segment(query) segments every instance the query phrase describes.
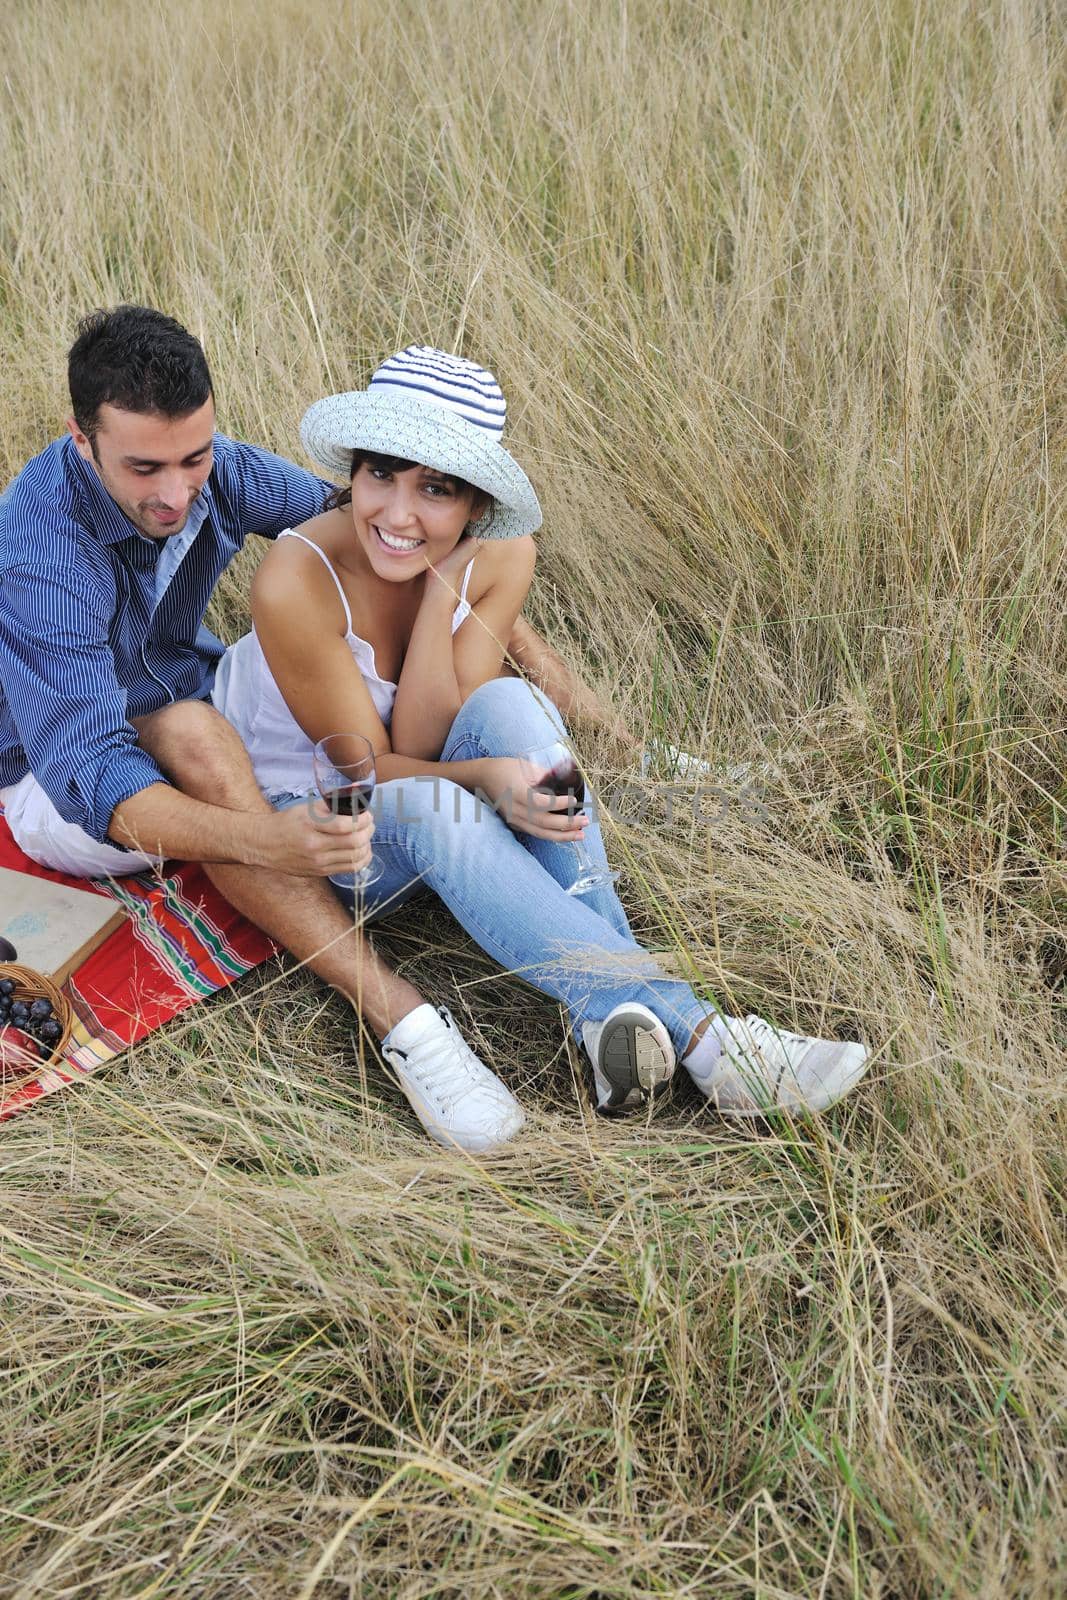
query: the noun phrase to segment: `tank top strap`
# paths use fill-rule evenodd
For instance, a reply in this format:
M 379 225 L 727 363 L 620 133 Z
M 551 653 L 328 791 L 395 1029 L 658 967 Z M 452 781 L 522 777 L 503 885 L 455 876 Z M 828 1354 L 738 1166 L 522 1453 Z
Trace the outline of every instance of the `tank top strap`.
M 467 599 L 467 592 L 475 558 L 472 557 L 471 561 L 467 565 L 464 572 L 460 595 L 460 604 L 466 603 Z
M 340 581 L 334 568 L 323 550 L 317 544 L 298 532 L 290 529 L 282 531 L 278 538 L 289 537 L 299 540 L 315 552 L 319 557 L 333 580 L 343 607 L 346 621 L 346 633 L 351 635 L 354 631 L 350 606 Z

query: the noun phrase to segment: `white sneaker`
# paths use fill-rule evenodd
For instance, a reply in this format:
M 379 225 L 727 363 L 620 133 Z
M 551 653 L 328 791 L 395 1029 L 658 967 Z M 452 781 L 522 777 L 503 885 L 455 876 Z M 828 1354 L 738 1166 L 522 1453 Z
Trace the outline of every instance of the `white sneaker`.
M 758 783 L 762 785 L 785 781 L 786 771 L 775 759 L 748 760 L 731 764 L 717 764 L 679 747 L 655 742 L 640 751 L 639 764 L 641 776 L 648 777 L 657 769 L 664 769 L 669 777 L 682 778 L 711 778 L 720 783 L 725 782 L 743 789 Z
M 655 742 L 640 752 L 640 771 L 642 776 L 649 776 L 657 765 L 663 765 L 671 777 L 694 777 L 703 778 L 711 775 L 712 767 L 710 762 L 692 753 L 671 745 Z
M 864 1044 L 810 1038 L 781 1029 L 753 1014 L 742 1018 L 722 1018 L 729 1037 L 720 1039 L 722 1051 L 706 1075 L 687 1067 L 696 1085 L 721 1111 L 735 1116 L 756 1117 L 775 1109 L 794 1111 L 822 1111 L 853 1089 L 867 1070 L 869 1054 Z
M 437 1007 L 435 1017 L 428 1019 L 418 1040 L 408 1050 L 382 1044 L 382 1054 L 395 1071 L 398 1081 L 424 1128 L 439 1143 L 479 1154 L 510 1140 L 526 1121 L 521 1106 L 500 1079 L 482 1062 L 465 1042 L 447 1008 Z
M 667 1028 L 650 1009 L 638 1003 L 622 1003 L 601 1022 L 585 1022 L 582 1026 L 582 1041 L 593 1067 L 598 1112 L 607 1116 L 618 1115 L 636 1109 L 661 1091 L 672 1078 L 675 1067 L 675 1053 Z

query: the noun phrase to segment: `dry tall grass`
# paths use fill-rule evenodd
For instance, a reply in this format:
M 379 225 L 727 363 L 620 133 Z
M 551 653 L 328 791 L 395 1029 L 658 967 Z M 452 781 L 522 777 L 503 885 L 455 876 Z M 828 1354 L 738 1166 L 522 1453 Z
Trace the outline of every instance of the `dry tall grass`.
M 484 1166 L 436 1151 L 380 1076 L 359 1077 L 343 1010 L 306 977 L 274 969 L 75 1091 L 0 1129 L 3 1181 L 0 1595 L 32 1597 L 513 1596 L 1050 1596 L 1063 1593 L 1065 783 L 1064 342 L 1065 51 L 1060 8 L 1034 0 L 770 0 L 382 4 L 8 0 L 2 19 L 1 468 L 9 474 L 59 430 L 64 353 L 76 315 L 94 304 L 142 298 L 183 316 L 211 352 L 226 428 L 293 454 L 301 409 L 405 341 L 426 338 L 488 358 L 513 398 L 513 442 L 541 489 L 547 515 L 532 613 L 644 732 L 665 732 L 725 763 L 773 760 L 765 816 L 619 834 L 636 924 L 723 1000 L 804 1028 L 863 1029 L 881 1051 L 870 1082 L 821 1123 L 738 1134 L 683 1092 L 649 1125 L 600 1125 L 554 1008 L 485 961 L 446 918 L 398 917 L 381 943 L 432 995 L 449 1000 L 532 1114 L 523 1143 Z M 220 597 L 222 627 L 242 626 L 246 567 Z

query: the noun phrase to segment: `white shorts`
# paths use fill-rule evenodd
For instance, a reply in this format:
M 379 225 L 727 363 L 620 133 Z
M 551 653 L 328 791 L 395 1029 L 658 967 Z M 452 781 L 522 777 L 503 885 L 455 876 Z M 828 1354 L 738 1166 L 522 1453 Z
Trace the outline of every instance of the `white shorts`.
M 64 820 L 33 776 L 29 774 L 16 784 L 0 792 L 5 817 L 15 842 L 27 856 L 41 866 L 75 877 L 115 877 L 156 868 L 161 864 L 159 858 L 96 841 L 79 827 Z

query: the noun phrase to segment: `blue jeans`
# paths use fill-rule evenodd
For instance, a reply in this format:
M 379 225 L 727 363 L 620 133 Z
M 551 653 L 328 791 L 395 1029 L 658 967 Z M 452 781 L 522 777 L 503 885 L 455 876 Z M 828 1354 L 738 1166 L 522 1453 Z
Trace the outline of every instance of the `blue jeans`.
M 624 1000 L 643 1003 L 665 1023 L 680 1056 L 698 1024 L 714 1010 L 685 984 L 667 977 L 631 934 L 623 907 L 610 884 L 578 898 L 564 891 L 578 876 L 573 846 L 513 832 L 491 807 L 446 778 L 401 778 L 377 785 L 373 852 L 383 875 L 364 892 L 364 919 L 369 921 L 399 906 L 425 885 L 433 890 L 477 943 L 501 965 L 565 1005 L 578 1039 L 583 1021 L 599 1021 Z M 470 696 L 454 721 L 441 756 L 442 762 L 517 755 L 567 735 L 557 709 L 522 678 L 500 678 L 486 683 Z M 600 827 L 592 816 L 584 840 L 595 862 L 606 860 Z M 351 906 L 353 894 L 335 886 L 336 892 Z

